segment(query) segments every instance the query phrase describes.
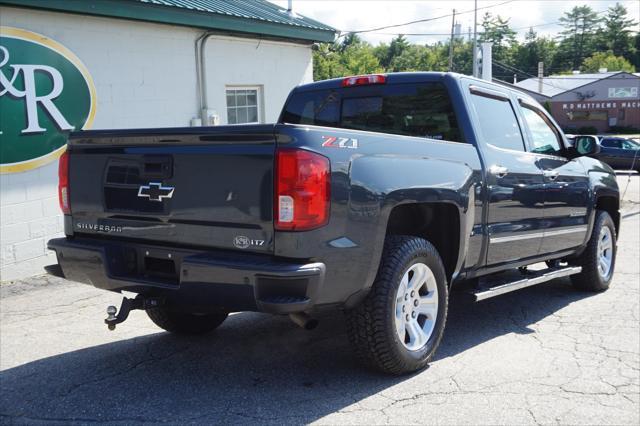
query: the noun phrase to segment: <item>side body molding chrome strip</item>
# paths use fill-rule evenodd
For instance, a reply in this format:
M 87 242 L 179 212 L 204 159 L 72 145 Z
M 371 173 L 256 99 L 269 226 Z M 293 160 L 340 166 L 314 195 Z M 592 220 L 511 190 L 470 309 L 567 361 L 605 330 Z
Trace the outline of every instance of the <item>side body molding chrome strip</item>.
M 553 236 L 569 234 L 576 233 L 582 233 L 587 231 L 587 226 L 580 225 L 569 229 L 565 229 L 532 233 L 527 234 L 510 236 L 502 237 L 490 237 L 490 243 L 494 244 L 517 241 L 538 238 L 542 238 L 548 236 Z

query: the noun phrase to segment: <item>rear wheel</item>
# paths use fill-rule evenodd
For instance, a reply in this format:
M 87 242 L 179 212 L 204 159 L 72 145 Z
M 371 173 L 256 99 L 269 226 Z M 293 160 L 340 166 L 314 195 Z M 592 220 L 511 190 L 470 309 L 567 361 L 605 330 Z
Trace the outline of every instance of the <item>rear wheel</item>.
M 349 337 L 358 356 L 373 367 L 387 373 L 400 374 L 412 372 L 425 367 L 434 354 L 442 337 L 446 320 L 448 304 L 448 290 L 444 268 L 437 250 L 424 239 L 406 236 L 389 236 L 386 242 L 378 274 L 370 292 L 360 305 L 347 313 L 347 325 Z
M 172 333 L 190 335 L 204 334 L 210 332 L 215 329 L 224 322 L 228 315 L 228 312 L 223 312 L 211 314 L 197 314 L 178 312 L 167 310 L 165 306 L 146 310 L 150 319 L 158 326 L 163 329 Z
M 578 289 L 597 292 L 605 291 L 609 287 L 614 271 L 617 246 L 616 245 L 616 236 L 614 223 L 609 214 L 605 211 L 600 210 L 596 212 L 596 217 L 591 236 L 586 248 L 580 256 L 572 262 L 582 267 L 582 272 L 571 276 L 572 283 Z

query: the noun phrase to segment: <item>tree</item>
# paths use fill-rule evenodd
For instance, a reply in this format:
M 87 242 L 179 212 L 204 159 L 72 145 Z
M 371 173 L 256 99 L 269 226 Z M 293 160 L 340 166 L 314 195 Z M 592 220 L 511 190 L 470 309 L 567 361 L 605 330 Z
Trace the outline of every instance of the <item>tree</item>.
M 384 71 L 378 59 L 374 54 L 371 45 L 363 42 L 359 44 L 349 46 L 345 49 L 340 58 L 341 72 L 343 76 L 379 73 Z
M 585 59 L 582 66 L 582 71 L 596 73 L 602 68 L 606 68 L 609 71 L 625 71 L 631 73 L 635 72 L 635 67 L 627 60 L 621 56 L 615 56 L 611 50 L 606 52 L 596 52 L 590 57 Z
M 492 42 L 492 55 L 495 60 L 506 64 L 513 65 L 513 48 L 517 46 L 516 36 L 516 32 L 509 27 L 509 19 L 504 19 L 499 16 L 494 17 L 491 13 L 486 12 L 484 16 L 481 24 L 483 31 L 480 35 L 479 42 Z
M 515 56 L 515 67 L 525 72 L 521 75 L 517 75 L 520 79 L 529 77 L 537 74 L 538 63 L 543 61 L 545 69 L 554 69 L 554 60 L 557 50 L 557 43 L 552 39 L 545 37 L 538 37 L 537 33 L 531 28 L 526 34 L 524 44 L 518 46 Z
M 603 22 L 603 27 L 597 34 L 599 48 L 603 50 L 611 50 L 615 56 L 622 56 L 630 60 L 636 52 L 634 47 L 630 29 L 637 24 L 634 20 L 627 17 L 627 9 L 622 5 L 616 2 L 616 5 L 609 8 L 606 16 Z
M 386 49 L 378 49 L 376 53 L 380 63 L 386 70 L 393 71 L 391 64 L 395 58 L 401 56 L 402 54 L 410 45 L 409 43 L 403 35 L 399 35 L 393 39 L 390 44 Z
M 640 70 L 640 33 L 639 33 L 635 35 L 634 40 L 634 51 L 637 53 L 631 57 L 631 61 L 634 65 L 636 68 Z
M 342 66 L 340 63 L 340 53 L 335 45 L 327 43 L 323 43 L 314 46 L 313 52 L 313 77 L 315 81 L 333 78 L 343 74 Z
M 362 39 L 355 33 L 347 33 L 344 38 L 342 42 L 339 46 L 339 50 L 340 52 L 344 52 L 349 46 L 359 46 L 363 44 L 364 43 Z
M 560 18 L 560 22 L 565 29 L 560 33 L 562 38 L 559 51 L 560 58 L 564 66 L 568 66 L 572 69 L 578 69 L 585 57 L 590 56 L 595 50 L 595 36 L 601 20 L 596 12 L 588 5 L 574 7 L 570 12 L 565 12 L 564 16 Z

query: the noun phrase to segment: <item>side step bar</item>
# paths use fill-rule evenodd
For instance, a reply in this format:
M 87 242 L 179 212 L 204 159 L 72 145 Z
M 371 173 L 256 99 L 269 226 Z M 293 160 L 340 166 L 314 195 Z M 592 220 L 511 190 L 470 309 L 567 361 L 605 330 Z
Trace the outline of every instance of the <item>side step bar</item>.
M 580 273 L 583 267 L 569 267 L 563 267 L 551 268 L 538 271 L 527 271 L 527 275 L 521 278 L 512 281 L 506 280 L 497 280 L 493 282 L 488 282 L 489 286 L 484 286 L 478 289 L 471 291 L 471 294 L 474 298 L 476 302 L 494 297 L 503 294 L 549 281 L 558 278 Z

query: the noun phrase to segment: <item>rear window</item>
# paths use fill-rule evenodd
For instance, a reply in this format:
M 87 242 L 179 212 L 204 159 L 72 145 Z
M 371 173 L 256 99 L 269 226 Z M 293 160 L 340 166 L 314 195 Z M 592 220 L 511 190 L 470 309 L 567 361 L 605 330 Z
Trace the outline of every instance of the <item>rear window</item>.
M 325 126 L 378 132 L 459 142 L 464 142 L 447 90 L 441 83 L 422 83 L 420 84 L 401 84 L 375 85 L 337 89 L 294 93 L 289 100 L 283 113 L 282 121 L 286 123 Z

